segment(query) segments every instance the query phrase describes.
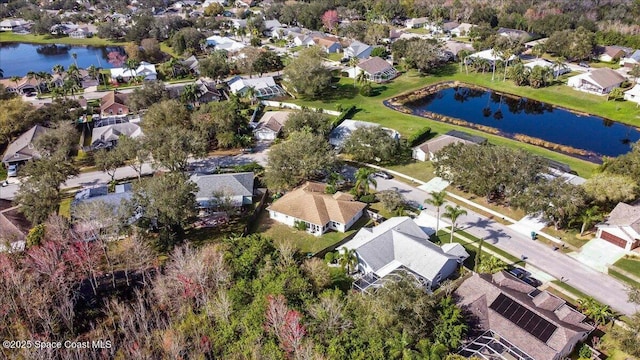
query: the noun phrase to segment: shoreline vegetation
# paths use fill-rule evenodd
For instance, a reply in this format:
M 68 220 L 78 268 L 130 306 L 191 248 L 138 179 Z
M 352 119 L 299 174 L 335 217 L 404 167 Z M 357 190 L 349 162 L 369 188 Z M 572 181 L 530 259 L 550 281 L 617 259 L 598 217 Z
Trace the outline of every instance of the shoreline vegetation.
M 95 36 L 88 38 L 73 38 L 66 36 L 59 37 L 50 35 L 40 35 L 28 34 L 22 35 L 9 32 L 0 32 L 0 43 L 11 42 L 38 44 L 58 44 L 75 45 L 98 46 L 124 46 L 129 42 L 123 41 L 116 41 L 100 38 Z
M 443 81 L 424 87 L 413 92 L 405 93 L 391 98 L 382 102 L 389 108 L 405 114 L 415 115 L 435 121 L 442 122 L 473 129 L 510 139 L 540 147 L 591 162 L 597 164 L 602 163 L 602 157 L 595 153 L 585 150 L 551 142 L 538 138 L 522 134 L 516 134 L 506 133 L 498 129 L 484 125 L 476 124 L 457 118 L 451 117 L 425 110 L 414 111 L 405 106 L 408 103 L 413 102 L 435 93 L 443 89 L 463 86 L 468 88 L 486 91 L 490 91 L 503 96 L 518 98 L 520 97 L 513 94 L 500 92 L 489 88 L 473 84 L 469 84 L 457 81 Z M 570 112 L 579 115 L 585 115 L 584 113 L 553 104 L 550 105 Z M 615 121 L 609 119 L 603 118 L 608 121 Z

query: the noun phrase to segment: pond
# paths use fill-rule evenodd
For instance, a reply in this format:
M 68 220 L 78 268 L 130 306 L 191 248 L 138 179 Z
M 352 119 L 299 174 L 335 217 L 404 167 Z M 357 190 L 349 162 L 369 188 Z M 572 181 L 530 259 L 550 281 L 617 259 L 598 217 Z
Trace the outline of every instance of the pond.
M 491 127 L 500 130 L 502 136 L 510 137 L 516 134 L 521 134 L 558 144 L 589 151 L 598 156 L 618 156 L 631 150 L 631 144 L 640 139 L 640 131 L 636 128 L 598 117 L 587 115 L 581 115 L 537 101 L 499 93 L 488 90 L 463 87 L 450 87 L 436 92 L 414 101 L 405 103 L 404 106 L 416 114 L 426 111 L 464 120 L 469 123 Z
M 5 77 L 17 76 L 24 76 L 31 71 L 38 72 L 42 71 L 51 72 L 53 67 L 57 64 L 63 65 L 66 68 L 75 62 L 71 54 L 77 54 L 77 65 L 81 68 L 86 68 L 92 65 L 97 67 L 108 68 L 114 67 L 108 61 L 108 56 L 109 52 L 116 51 L 122 53 L 123 49 L 117 46 L 111 47 L 78 46 L 72 45 L 48 44 L 35 44 L 10 42 L 8 43 L 0 43 L 0 68 L 3 69 Z

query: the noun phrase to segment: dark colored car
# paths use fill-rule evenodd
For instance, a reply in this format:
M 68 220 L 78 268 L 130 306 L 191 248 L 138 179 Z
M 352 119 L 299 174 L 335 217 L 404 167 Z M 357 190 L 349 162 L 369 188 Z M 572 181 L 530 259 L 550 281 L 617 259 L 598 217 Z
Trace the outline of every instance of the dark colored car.
M 532 274 L 527 271 L 521 268 L 516 267 L 509 270 L 508 271 L 510 274 L 518 278 L 519 279 L 523 279 L 528 277 Z
M 536 288 L 542 285 L 542 281 L 532 277 L 526 277 L 521 280 L 528 284 Z

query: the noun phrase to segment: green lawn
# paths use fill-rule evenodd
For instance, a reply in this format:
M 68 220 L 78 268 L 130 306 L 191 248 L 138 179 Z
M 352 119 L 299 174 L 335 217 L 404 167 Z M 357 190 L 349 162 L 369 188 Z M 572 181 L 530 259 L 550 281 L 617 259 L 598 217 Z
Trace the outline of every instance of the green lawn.
M 344 108 L 354 105 L 360 110 L 354 115 L 355 119 L 379 123 L 384 126 L 398 130 L 406 138 L 426 126 L 430 126 L 434 133 L 441 134 L 453 129 L 462 130 L 469 133 L 486 137 L 491 143 L 513 147 L 519 147 L 541 156 L 566 163 L 583 177 L 590 177 L 596 165 L 592 163 L 578 159 L 536 146 L 493 135 L 476 130 L 430 120 L 425 118 L 401 113 L 384 107 L 382 100 L 441 81 L 454 80 L 459 80 L 484 86 L 490 86 L 498 90 L 507 91 L 532 98 L 534 93 L 541 92 L 540 100 L 566 105 L 567 100 L 563 97 L 574 96 L 573 100 L 577 103 L 584 100 L 607 102 L 597 96 L 579 93 L 566 87 L 557 86 L 547 89 L 518 88 L 510 82 L 496 81 L 492 83 L 490 79 L 491 75 L 473 74 L 467 75 L 458 71 L 459 65 L 451 65 L 442 69 L 437 75 L 423 76 L 413 71 L 409 71 L 387 84 L 374 85 L 375 96 L 365 97 L 354 91 L 352 79 L 342 78 L 333 92 L 333 96 L 320 100 L 297 99 L 289 100 L 297 104 L 334 110 L 339 103 Z M 625 108 L 625 113 L 632 111 L 640 111 L 625 103 L 617 103 Z M 592 112 L 597 112 L 601 109 L 595 106 Z M 608 103 L 602 106 L 606 109 L 612 104 Z M 622 117 L 621 111 L 618 117 Z
M 435 177 L 434 170 L 433 166 L 431 162 L 414 161 L 407 164 L 385 166 L 390 169 L 417 179 L 422 181 L 427 182 Z
M 340 53 L 331 53 L 326 55 L 329 60 L 336 61 L 340 61 L 343 57 L 344 56 Z
M 50 35 L 36 35 L 32 34 L 22 35 L 16 34 L 9 32 L 0 32 L 0 42 L 19 42 L 45 44 L 59 44 L 82 45 L 104 46 L 117 45 L 124 45 L 127 43 L 94 37 L 82 39 L 78 39 L 67 37 L 58 37 Z
M 608 270 L 608 274 L 633 287 L 639 288 L 640 290 L 640 283 L 628 277 L 623 274 L 616 271 L 615 269 L 609 268 Z
M 623 270 L 639 277 L 640 277 L 640 260 L 636 260 L 628 258 L 623 258 L 619 260 L 613 265 Z
M 319 237 L 310 234 L 305 231 L 301 231 L 270 219 L 267 211 L 263 211 L 258 219 L 258 223 L 255 232 L 259 233 L 271 238 L 276 242 L 285 241 L 291 242 L 302 253 L 315 253 L 323 249 L 339 242 L 348 236 L 352 234 L 365 225 L 370 220 L 365 217 L 361 218 L 350 230 L 344 233 L 330 231 Z

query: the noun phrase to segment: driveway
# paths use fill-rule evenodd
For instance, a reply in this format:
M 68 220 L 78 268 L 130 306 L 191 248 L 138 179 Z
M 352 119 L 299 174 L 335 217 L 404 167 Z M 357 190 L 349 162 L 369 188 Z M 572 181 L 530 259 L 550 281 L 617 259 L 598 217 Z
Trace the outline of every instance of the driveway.
M 634 304 L 627 301 L 626 286 L 610 276 L 599 272 L 560 252 L 556 251 L 544 244 L 532 240 L 528 236 L 467 209 L 468 214 L 459 218 L 457 227 L 476 237 L 484 239 L 501 250 L 505 251 L 516 257 L 526 256 L 526 262 L 558 279 L 564 278 L 570 286 L 592 296 L 599 301 L 610 306 L 617 311 L 627 315 L 631 315 L 638 310 Z M 394 179 L 388 180 L 377 178 L 377 191 L 386 190 L 397 190 L 410 202 L 414 205 L 421 205 L 431 215 L 435 216 L 436 212 L 435 207 L 423 203 L 425 199 L 429 198 L 430 194 Z M 441 226 L 451 225 L 447 219 L 441 217 Z

